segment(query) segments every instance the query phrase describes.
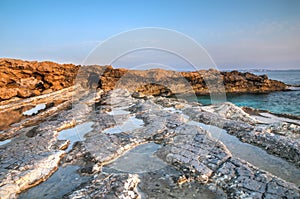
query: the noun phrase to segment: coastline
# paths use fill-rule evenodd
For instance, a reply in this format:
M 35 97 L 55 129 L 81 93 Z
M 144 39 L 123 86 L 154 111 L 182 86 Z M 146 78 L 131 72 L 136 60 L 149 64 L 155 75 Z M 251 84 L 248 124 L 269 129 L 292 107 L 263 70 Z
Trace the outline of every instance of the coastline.
M 174 71 L 156 70 L 130 72 L 125 69 L 114 69 L 110 67 L 88 67 L 81 71 L 79 66 L 71 65 L 61 65 L 48 62 L 17 62 L 13 65 L 15 77 L 23 77 L 19 79 L 9 79 L 16 82 L 4 85 L 12 89 L 19 89 L 16 95 L 0 102 L 2 121 L 0 137 L 0 165 L 1 173 L 0 198 L 34 198 L 53 186 L 53 197 L 64 198 L 76 198 L 83 195 L 107 197 L 112 193 L 119 197 L 138 198 L 142 196 L 158 196 L 165 197 L 172 194 L 176 197 L 192 194 L 199 196 L 204 195 L 208 198 L 284 197 L 293 198 L 300 197 L 300 117 L 291 115 L 277 114 L 267 111 L 237 106 L 229 102 L 218 103 L 204 106 L 197 101 L 190 102 L 179 97 L 183 97 L 182 92 L 200 90 L 205 94 L 207 88 L 202 87 L 204 79 L 196 72 L 180 74 Z M 214 79 L 216 83 L 226 78 L 227 88 L 236 92 L 239 88 L 234 87 L 238 81 L 242 92 L 250 89 L 242 88 L 249 83 L 261 92 L 278 90 L 277 85 L 281 85 L 281 89 L 286 89 L 286 83 L 270 80 L 265 76 L 258 76 L 248 73 L 233 72 L 225 73 L 222 79 L 216 78 L 223 73 L 213 70 L 201 72 L 207 75 L 207 80 Z M 101 72 L 99 79 L 88 78 L 91 72 Z M 39 90 L 27 96 L 25 90 L 36 90 L 36 84 Z M 190 76 L 189 81 L 182 81 L 181 76 Z M 63 189 L 67 180 L 74 182 Z M 223 91 L 218 87 L 210 87 L 215 91 Z M 191 81 L 193 85 L 184 90 Z M 140 82 L 148 82 L 145 87 Z M 27 81 L 21 79 L 26 75 Z M 170 97 L 176 93 L 175 98 Z
M 248 72 L 244 73 L 236 71 L 226 72 L 222 72 L 212 69 L 204 71 L 182 72 L 171 71 L 159 69 L 140 71 L 124 69 L 115 69 L 110 66 L 84 66 L 69 64 L 59 64 L 52 62 L 46 62 L 26 61 L 0 58 L 0 71 L 1 75 L 0 88 L 0 100 L 6 100 L 15 97 L 26 98 L 59 90 L 63 88 L 69 87 L 80 81 L 87 84 L 96 84 L 96 86 L 106 91 L 114 89 L 117 87 L 126 89 L 132 92 L 136 91 L 151 95 L 162 95 L 166 96 L 187 93 L 194 93 L 197 95 L 207 95 L 211 93 L 264 93 L 288 90 L 288 85 L 276 80 L 271 80 L 265 75 L 258 76 Z M 99 76 L 88 79 L 93 73 Z
M 68 88 L 53 93 L 17 101 L 11 106 L 7 104 L 1 107 L 2 111 L 9 110 L 29 104 L 35 106 L 42 103 L 46 104 L 64 95 L 66 101 L 39 111 L 5 130 L 0 135 L 9 135 L 1 146 L 0 155 L 2 159 L 0 166 L 4 172 L 0 194 L 11 197 L 21 193 L 20 198 L 33 197 L 40 194 L 42 190 L 54 183 L 58 183 L 58 197 L 75 198 L 81 195 L 93 195 L 102 190 L 103 198 L 113 190 L 122 190 L 120 194 L 135 190 L 134 195 L 157 193 L 157 183 L 162 187 L 175 187 L 168 191 L 179 189 L 186 194 L 194 190 L 207 190 L 209 195 L 221 197 L 239 197 L 269 195 L 273 197 L 287 196 L 296 197 L 300 196 L 299 183 L 296 176 L 300 175 L 299 164 L 300 153 L 298 129 L 300 125 L 295 125 L 284 119 L 278 124 L 271 117 L 269 121 L 258 121 L 261 119 L 245 112 L 240 108 L 230 103 L 207 106 L 178 99 L 161 97 L 153 97 L 118 89 L 106 92 L 100 89 L 95 93 L 82 93 L 74 99 L 70 99 L 76 92 Z M 64 169 L 72 176 L 76 174 L 79 181 L 85 183 L 73 184 L 73 188 L 62 191 L 59 187 L 63 185 L 58 174 Z M 147 152 L 137 152 L 127 161 L 118 164 L 117 160 L 139 146 L 143 147 L 155 142 L 154 148 Z M 146 156 L 152 157 L 152 152 L 160 160 L 152 166 L 138 166 L 139 158 Z M 78 138 L 68 137 L 66 133 L 76 131 L 80 134 L 80 125 L 92 125 Z M 254 155 L 263 154 L 263 159 L 267 159 L 266 163 L 254 161 Z M 10 165 L 16 162 L 26 166 L 4 169 L 6 164 Z M 161 178 L 166 172 L 173 176 L 160 182 L 157 178 Z M 280 170 L 284 168 L 291 172 L 288 176 L 280 175 Z M 22 184 L 16 184 L 10 180 L 10 174 Z M 135 126 L 132 119 L 141 121 L 141 125 Z M 138 169 L 144 168 L 144 173 L 135 172 L 134 167 Z M 64 132 L 66 136 L 63 140 L 57 139 Z M 286 126 L 295 130 L 290 132 L 285 130 Z M 132 187 L 127 187 L 125 182 L 131 182 Z M 31 188 L 32 182 L 36 182 L 36 186 Z M 25 172 L 32 173 L 24 178 Z M 262 190 L 259 186 L 270 187 Z M 139 184 L 143 190 L 136 189 Z M 121 182 L 115 185 L 112 181 Z M 251 144 L 249 148 L 244 142 Z M 147 182 L 152 178 L 154 182 Z M 128 173 L 129 168 L 133 169 Z M 153 173 L 157 173 L 157 177 Z

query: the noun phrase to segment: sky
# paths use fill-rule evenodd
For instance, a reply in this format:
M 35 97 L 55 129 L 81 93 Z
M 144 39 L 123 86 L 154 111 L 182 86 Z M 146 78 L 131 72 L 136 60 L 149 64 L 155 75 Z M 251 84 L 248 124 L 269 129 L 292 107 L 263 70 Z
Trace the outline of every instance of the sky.
M 193 39 L 204 48 L 215 63 L 221 69 L 248 69 L 253 68 L 276 69 L 300 69 L 300 0 L 209 0 L 205 1 L 197 0 L 182 1 L 170 0 L 149 1 L 85 0 L 51 0 L 47 1 L 31 0 L 0 0 L 0 57 L 43 61 L 48 60 L 63 63 L 69 63 L 82 64 L 86 58 L 96 46 L 117 34 L 139 28 L 150 27 L 158 27 L 177 31 Z M 127 56 L 119 60 L 117 64 L 123 67 L 130 67 L 135 64 L 133 59 L 128 59 L 136 56 Z M 151 56 L 147 53 L 140 53 L 138 58 L 143 60 L 143 56 Z M 155 62 L 160 63 L 159 57 Z M 179 45 L 186 45 L 179 41 Z M 172 61 L 168 64 L 177 64 Z M 185 67 L 183 62 L 180 67 Z

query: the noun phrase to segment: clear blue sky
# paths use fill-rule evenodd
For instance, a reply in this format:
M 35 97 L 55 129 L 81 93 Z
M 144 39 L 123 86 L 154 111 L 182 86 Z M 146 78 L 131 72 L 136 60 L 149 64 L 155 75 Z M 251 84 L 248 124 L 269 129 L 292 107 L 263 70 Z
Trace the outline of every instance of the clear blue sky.
M 58 62 L 69 62 L 80 64 L 88 53 L 100 42 L 117 33 L 135 28 L 150 27 L 159 27 L 177 30 L 191 37 L 204 46 L 220 68 L 263 68 L 276 69 L 295 68 L 300 69 L 300 0 L 236 0 L 202 1 L 198 0 L 180 1 L 171 0 L 149 1 L 118 1 L 64 0 L 51 0 L 47 1 L 33 0 L 0 0 L 0 57 L 6 57 L 33 60 L 50 60 Z

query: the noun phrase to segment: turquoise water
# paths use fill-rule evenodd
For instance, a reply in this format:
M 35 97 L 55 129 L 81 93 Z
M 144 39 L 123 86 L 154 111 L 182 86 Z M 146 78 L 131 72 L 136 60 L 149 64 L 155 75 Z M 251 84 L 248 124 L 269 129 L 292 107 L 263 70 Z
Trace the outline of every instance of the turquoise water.
M 269 78 L 270 79 L 278 80 L 283 82 L 287 84 L 298 85 L 300 85 L 300 70 L 280 70 L 276 71 L 256 72 L 252 72 L 257 75 L 261 75 L 266 74 Z
M 270 111 L 276 113 L 283 113 L 292 114 L 300 116 L 300 90 L 293 90 L 295 91 L 274 92 L 267 94 L 227 94 L 227 101 L 231 102 L 239 106 L 244 106 L 256 108 Z M 256 72 L 252 72 L 258 75 L 266 74 L 270 79 L 274 79 L 285 82 L 285 83 L 295 85 L 300 85 L 300 70 L 287 70 L 285 71 L 276 71 Z M 198 98 L 199 102 L 206 105 L 211 104 L 210 96 L 199 96 Z

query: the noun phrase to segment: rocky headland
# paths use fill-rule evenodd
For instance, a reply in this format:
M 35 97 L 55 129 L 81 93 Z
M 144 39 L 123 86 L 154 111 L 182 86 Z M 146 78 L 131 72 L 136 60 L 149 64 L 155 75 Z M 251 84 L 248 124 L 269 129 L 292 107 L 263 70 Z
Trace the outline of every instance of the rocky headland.
M 189 85 L 198 94 L 207 94 L 208 88 L 216 92 L 224 90 L 234 92 L 257 92 L 267 92 L 287 89 L 284 83 L 248 73 L 230 72 L 224 73 L 213 70 L 198 72 L 179 73 L 172 71 L 155 70 L 130 72 L 124 69 L 114 69 L 110 67 L 90 67 L 82 71 L 80 66 L 55 64 L 50 62 L 27 62 L 16 60 L 1 59 L 1 89 L 11 95 L 1 93 L 0 112 L 1 117 L 0 148 L 0 198 L 160 198 L 300 198 L 300 121 L 298 117 L 289 118 L 258 110 L 238 107 L 228 102 L 204 106 L 199 103 L 178 98 L 180 93 L 188 90 L 182 85 Z M 222 77 L 225 86 L 221 88 L 210 83 L 220 81 L 218 77 Z M 29 94 L 23 95 L 22 89 L 27 89 Z M 173 93 L 178 97 L 165 98 Z M 167 83 L 178 82 L 176 87 Z M 140 84 L 142 79 L 147 84 Z
M 77 81 L 81 81 L 82 76 L 87 80 L 89 84 L 94 84 L 105 91 L 112 90 L 116 88 L 125 88 L 131 92 L 137 91 L 149 95 L 153 95 L 157 96 L 161 95 L 168 96 L 176 94 L 193 93 L 197 95 L 206 95 L 213 92 L 240 93 L 250 92 L 253 93 L 260 93 L 287 90 L 288 86 L 281 82 L 269 79 L 266 75 L 259 76 L 249 73 L 244 73 L 236 71 L 228 72 L 221 72 L 213 69 L 190 72 L 180 72 L 157 69 L 141 71 L 124 69 L 115 69 L 110 66 L 78 66 L 71 64 L 60 64 L 49 62 L 24 61 L 19 60 L 2 58 L 0 61 L 0 100 L 6 100 L 15 97 L 25 98 L 48 93 L 72 86 Z

